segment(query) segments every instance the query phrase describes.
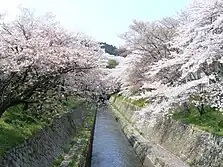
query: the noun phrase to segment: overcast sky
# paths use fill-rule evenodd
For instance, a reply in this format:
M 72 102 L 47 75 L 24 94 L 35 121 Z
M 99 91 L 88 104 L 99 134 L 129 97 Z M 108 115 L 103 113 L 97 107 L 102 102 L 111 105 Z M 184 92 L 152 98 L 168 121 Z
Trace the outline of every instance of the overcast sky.
M 166 16 L 172 16 L 189 4 L 190 0 L 0 0 L 0 11 L 4 12 L 6 9 L 12 19 L 16 14 L 17 9 L 19 5 L 30 8 L 35 9 L 37 14 L 42 14 L 46 12 L 50 12 L 54 13 L 59 21 L 67 28 L 77 31 L 81 31 L 91 36 L 96 40 L 109 43 L 110 44 L 117 45 L 122 44 L 122 42 L 117 35 L 127 31 L 129 26 L 133 19 L 146 21 L 150 21 L 159 19 Z

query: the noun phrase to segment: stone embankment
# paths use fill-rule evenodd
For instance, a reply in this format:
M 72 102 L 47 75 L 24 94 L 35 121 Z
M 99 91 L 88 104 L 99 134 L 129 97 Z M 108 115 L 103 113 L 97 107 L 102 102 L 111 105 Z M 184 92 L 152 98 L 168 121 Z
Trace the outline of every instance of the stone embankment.
M 41 131 L 25 141 L 24 143 L 13 148 L 7 151 L 0 159 L 0 167 L 37 167 L 62 166 L 64 167 L 72 164 L 73 165 L 84 166 L 88 161 L 89 156 L 88 153 L 90 151 L 92 139 L 92 135 L 95 117 L 95 111 L 84 111 L 80 109 L 76 109 L 72 111 L 61 116 L 53 121 L 52 124 L 42 129 Z
M 158 167 L 190 167 L 188 166 L 197 167 L 223 167 L 223 137 L 221 137 L 205 132 L 190 125 L 186 125 L 173 120 L 170 118 L 164 118 L 164 117 L 157 119 L 157 121 L 152 127 L 150 121 L 149 116 L 142 119 L 144 120 L 139 120 L 138 112 L 140 108 L 131 104 L 120 98 L 111 97 L 110 102 L 117 119 L 120 123 L 125 134 L 137 153 L 144 166 L 149 167 L 153 166 Z

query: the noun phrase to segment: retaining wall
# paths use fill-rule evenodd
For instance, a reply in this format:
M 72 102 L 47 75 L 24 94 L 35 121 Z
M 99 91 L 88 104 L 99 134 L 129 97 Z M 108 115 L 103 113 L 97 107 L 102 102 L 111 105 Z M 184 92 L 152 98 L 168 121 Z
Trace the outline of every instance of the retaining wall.
M 169 118 L 161 117 L 157 118 L 156 124 L 151 124 L 149 115 L 148 113 L 148 117 L 140 118 L 137 111 L 141 108 L 128 103 L 121 99 L 113 96 L 110 100 L 113 110 L 117 118 L 121 124 L 124 132 L 131 143 L 135 149 L 137 153 L 144 165 L 150 167 L 151 165 L 159 167 L 163 167 L 167 166 L 172 167 L 182 167 L 186 166 L 201 167 L 223 167 L 223 137 L 218 136 L 210 134 L 190 125 L 186 125 L 178 122 Z
M 0 159 L 0 167 L 48 167 L 60 156 L 64 149 L 64 146 L 70 142 L 72 137 L 74 137 L 77 132 L 79 127 L 83 126 L 84 116 L 85 111 L 80 109 L 76 109 L 71 112 L 67 113 L 56 119 L 52 123 L 52 124 L 42 129 L 41 131 L 25 141 L 24 143 L 18 146 L 7 151 Z M 88 127 L 91 128 L 93 127 Z

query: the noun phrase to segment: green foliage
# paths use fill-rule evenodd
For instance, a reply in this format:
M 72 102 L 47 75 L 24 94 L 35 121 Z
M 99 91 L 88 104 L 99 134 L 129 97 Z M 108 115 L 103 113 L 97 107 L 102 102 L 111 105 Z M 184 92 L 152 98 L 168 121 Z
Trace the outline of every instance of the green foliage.
M 51 167 L 55 167 L 60 166 L 60 165 L 64 159 L 64 155 L 62 153 L 57 160 L 51 165 Z
M 3 115 L 0 119 L 0 155 L 4 153 L 7 150 L 21 143 L 37 132 L 42 128 L 48 124 L 50 124 L 54 118 L 62 114 L 66 111 L 69 111 L 82 103 L 83 103 L 84 100 L 77 97 L 71 97 L 66 101 L 67 100 L 62 100 L 62 102 L 58 101 L 54 101 L 54 103 L 58 105 L 57 111 L 50 111 L 46 109 L 50 107 L 45 107 L 41 113 L 37 113 L 36 111 L 32 110 L 28 110 L 24 111 L 23 109 L 23 105 L 20 105 L 14 106 L 8 109 Z
M 30 112 L 34 117 L 38 119 L 42 122 L 45 122 L 46 124 L 50 124 L 54 119 L 55 118 L 63 114 L 64 113 L 68 112 L 72 109 L 75 108 L 80 105 L 84 102 L 84 99 L 81 98 L 77 96 L 78 97 L 73 97 L 74 96 L 70 97 L 66 98 L 68 99 L 63 99 L 60 101 L 59 101 L 56 99 L 51 99 L 49 103 L 45 103 L 41 111 L 37 112 L 33 111 L 35 110 L 30 111 Z
M 111 55 L 116 55 L 114 56 L 118 55 L 118 51 L 117 47 L 116 47 L 112 45 L 110 45 L 104 42 L 101 42 L 99 43 L 102 49 L 105 49 L 105 52 Z
M 148 104 L 148 101 L 147 100 L 142 98 L 137 100 L 134 100 L 129 98 L 122 95 L 115 95 L 117 99 L 118 98 L 128 103 L 135 105 L 139 107 L 142 107 L 146 104 Z
M 26 115 L 24 111 L 22 110 L 23 106 L 16 106 L 8 109 L 8 110 L 3 116 L 0 120 L 0 155 L 2 154 L 8 149 L 18 144 L 23 142 L 24 140 L 28 138 L 33 134 L 40 130 L 43 124 L 39 122 L 30 116 Z
M 115 60 L 113 59 L 109 59 L 108 62 L 107 66 L 105 67 L 111 69 L 116 67 L 119 63 Z
M 66 144 L 63 148 L 64 153 L 67 154 L 68 154 L 68 153 L 72 146 L 71 144 Z
M 223 136 L 223 114 L 219 111 L 208 106 L 205 106 L 205 113 L 201 116 L 199 112 L 196 107 L 191 105 L 190 107 L 189 105 L 189 111 L 191 111 L 187 114 L 183 112 L 181 108 L 178 108 L 170 112 L 172 112 L 173 113 L 172 118 L 186 124 L 192 124 L 203 130 L 208 131 L 208 132 L 222 136 Z
M 63 100 L 62 102 L 63 106 L 65 106 L 69 108 L 70 109 L 75 108 L 85 102 L 85 99 L 81 98 L 77 96 L 78 97 L 70 97 L 66 100 Z
M 147 102 L 147 100 L 142 98 L 143 99 L 133 100 L 132 99 L 132 103 L 137 106 L 139 107 L 143 107 Z

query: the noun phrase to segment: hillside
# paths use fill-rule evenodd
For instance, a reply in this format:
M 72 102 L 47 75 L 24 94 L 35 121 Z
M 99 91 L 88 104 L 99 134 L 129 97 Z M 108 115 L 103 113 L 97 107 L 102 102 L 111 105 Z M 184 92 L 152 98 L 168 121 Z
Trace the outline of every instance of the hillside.
M 111 55 L 113 55 L 117 56 L 118 54 L 118 48 L 115 46 L 108 44 L 105 42 L 101 42 L 99 43 L 102 49 L 105 49 L 105 52 Z

